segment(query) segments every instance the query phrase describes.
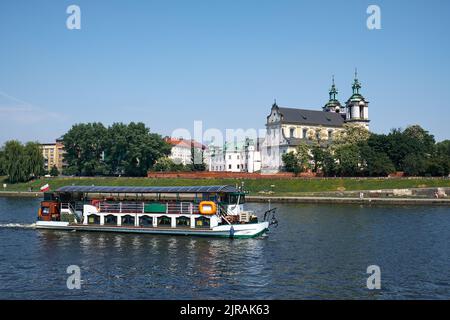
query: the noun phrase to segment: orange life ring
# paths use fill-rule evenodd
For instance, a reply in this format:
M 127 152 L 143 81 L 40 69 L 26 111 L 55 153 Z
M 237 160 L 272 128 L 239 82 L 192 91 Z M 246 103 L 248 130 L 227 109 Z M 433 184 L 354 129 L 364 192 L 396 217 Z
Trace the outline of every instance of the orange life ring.
M 201 201 L 199 205 L 199 211 L 201 214 L 208 215 L 212 215 L 216 213 L 217 209 L 217 208 L 216 204 L 212 201 Z

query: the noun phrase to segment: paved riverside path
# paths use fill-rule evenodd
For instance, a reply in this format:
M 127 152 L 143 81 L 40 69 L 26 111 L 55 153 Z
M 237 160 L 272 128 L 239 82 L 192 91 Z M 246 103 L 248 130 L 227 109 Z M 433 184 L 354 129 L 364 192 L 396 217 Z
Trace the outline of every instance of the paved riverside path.
M 270 201 L 272 203 L 298 203 L 333 204 L 374 204 L 397 205 L 450 205 L 450 198 L 420 198 L 388 197 L 369 197 L 367 196 L 363 198 L 355 197 L 317 196 L 255 196 L 247 195 L 245 199 L 249 202 L 255 202 L 266 203 Z M 10 191 L 0 191 L 0 197 L 26 197 L 43 198 L 43 192 Z
M 387 205 L 391 204 L 398 205 L 450 205 L 450 198 L 392 198 L 366 197 L 362 198 L 352 197 L 339 197 L 317 196 L 300 196 L 296 197 L 290 196 L 246 196 L 246 200 L 249 202 L 268 202 L 269 200 L 273 203 L 305 203 L 328 204 L 383 204 Z

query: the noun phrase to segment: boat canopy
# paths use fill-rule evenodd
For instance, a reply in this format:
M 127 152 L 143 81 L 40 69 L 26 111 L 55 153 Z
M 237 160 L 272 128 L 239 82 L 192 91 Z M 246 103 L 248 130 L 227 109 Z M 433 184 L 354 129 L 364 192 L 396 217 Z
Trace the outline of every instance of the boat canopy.
M 150 187 L 112 186 L 63 186 L 55 191 L 59 193 L 73 193 L 77 192 L 82 193 L 135 193 L 143 194 L 148 193 L 220 193 L 240 193 L 240 191 L 235 187 L 228 185 L 217 185 L 213 186 L 154 186 Z

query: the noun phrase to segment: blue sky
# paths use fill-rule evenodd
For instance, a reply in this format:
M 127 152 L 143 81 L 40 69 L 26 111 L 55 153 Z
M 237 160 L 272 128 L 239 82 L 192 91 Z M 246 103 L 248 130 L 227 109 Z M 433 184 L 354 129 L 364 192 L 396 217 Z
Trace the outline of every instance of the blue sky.
M 386 134 L 391 128 L 420 123 L 440 140 L 449 139 L 450 99 L 450 46 L 449 27 L 450 1 L 371 1 L 357 0 L 335 1 L 266 1 L 262 0 L 228 1 L 91 1 L 42 1 L 2 0 L 0 7 L 0 144 L 9 139 L 51 141 L 68 130 L 73 123 L 99 121 L 108 124 L 115 122 L 143 121 L 154 131 L 167 135 L 177 128 L 192 129 L 194 120 L 203 120 L 203 128 L 264 128 L 265 120 L 275 97 L 280 106 L 319 109 L 327 102 L 332 73 L 335 75 L 341 104 L 350 96 L 354 67 L 358 68 L 363 94 L 370 102 L 369 111 L 372 131 Z M 381 7 L 382 30 L 368 30 L 366 26 L 367 8 L 371 3 Z M 81 30 L 66 29 L 67 8 L 71 3 L 81 7 Z

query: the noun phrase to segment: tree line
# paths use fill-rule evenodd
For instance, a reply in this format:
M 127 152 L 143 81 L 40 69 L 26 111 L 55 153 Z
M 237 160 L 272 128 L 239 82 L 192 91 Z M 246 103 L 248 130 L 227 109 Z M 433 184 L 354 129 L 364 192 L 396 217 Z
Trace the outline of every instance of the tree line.
M 403 130 L 394 128 L 389 134 L 379 134 L 371 133 L 362 127 L 353 125 L 346 125 L 343 131 L 337 133 L 332 142 L 328 143 L 318 140 L 302 143 L 296 147 L 295 152 L 290 152 L 282 155 L 285 170 L 296 174 L 307 171 L 319 173 L 325 176 L 386 176 L 395 172 L 402 172 L 409 176 L 448 176 L 450 169 L 450 139 L 436 143 L 434 136 L 418 125 L 410 126 Z
M 184 165 L 173 161 L 168 157 L 172 146 L 163 139 L 159 134 L 153 133 L 142 122 L 136 123 L 132 122 L 128 124 L 115 123 L 107 127 L 100 122 L 75 124 L 62 138 L 65 152 L 63 174 L 81 176 L 146 176 L 149 170 L 158 171 L 203 171 L 207 168 L 203 162 L 203 151 L 198 150 L 191 146 L 192 164 Z M 55 166 L 48 172 L 44 170 L 44 159 L 39 142 L 29 142 L 24 145 L 18 141 L 13 140 L 5 143 L 0 150 L 0 175 L 7 175 L 9 183 L 24 182 L 36 177 L 37 178 L 47 173 L 56 177 L 59 173 Z
M 159 134 L 153 133 L 142 122 L 136 123 L 132 122 L 128 124 L 115 123 L 110 126 L 106 127 L 101 123 L 96 123 L 76 124 L 63 136 L 62 140 L 65 152 L 64 158 L 66 165 L 63 173 L 67 175 L 92 176 L 99 175 L 105 175 L 146 176 L 147 172 L 154 166 L 158 159 L 167 157 L 170 153 L 171 147 Z

